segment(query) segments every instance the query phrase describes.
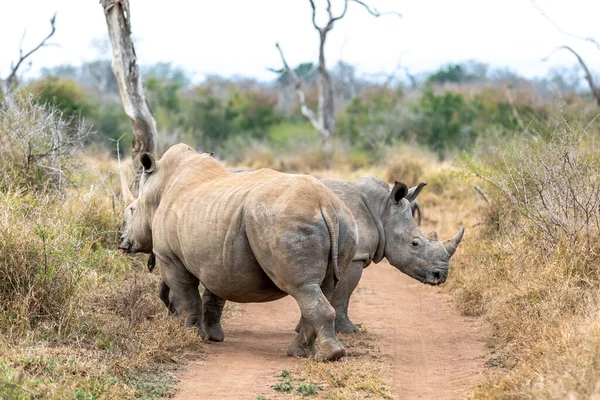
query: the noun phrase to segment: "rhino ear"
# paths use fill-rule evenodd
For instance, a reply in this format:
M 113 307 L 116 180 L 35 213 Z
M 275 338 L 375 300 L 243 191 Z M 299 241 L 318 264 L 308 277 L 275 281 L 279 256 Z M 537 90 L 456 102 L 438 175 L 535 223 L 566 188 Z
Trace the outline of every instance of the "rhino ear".
M 144 172 L 149 173 L 150 173 L 155 169 L 156 163 L 154 158 L 152 154 L 145 152 L 147 153 L 143 153 L 140 157 L 140 161 L 144 169 Z
M 395 184 L 393 188 L 392 187 L 391 195 L 390 195 L 393 201 L 397 203 L 401 201 L 404 197 L 405 198 L 408 192 L 408 188 L 407 185 L 401 182 L 395 182 Z
M 428 184 L 424 182 L 421 182 L 416 186 L 409 189 L 407 194 L 406 197 L 410 202 L 413 202 L 417 197 L 420 193 L 423 188 Z

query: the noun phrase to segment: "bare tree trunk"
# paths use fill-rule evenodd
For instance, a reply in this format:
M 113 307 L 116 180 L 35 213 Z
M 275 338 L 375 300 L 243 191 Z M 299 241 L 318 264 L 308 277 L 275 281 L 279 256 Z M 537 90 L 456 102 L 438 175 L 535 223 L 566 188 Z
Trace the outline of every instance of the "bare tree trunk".
M 121 97 L 125 112 L 131 121 L 133 128 L 132 158 L 137 161 L 142 153 L 147 152 L 156 155 L 157 147 L 157 130 L 156 123 L 145 97 L 145 92 L 137 63 L 134 47 L 131 37 L 129 0 L 100 0 L 105 15 L 113 52 L 112 68 L 118 82 Z
M 318 69 L 319 76 L 318 79 L 318 91 L 319 95 L 318 102 L 318 107 L 319 131 L 324 149 L 328 151 L 331 147 L 331 137 L 335 130 L 335 109 L 333 87 L 325 62 L 324 49 L 327 32 L 321 30 L 320 35 L 319 62 Z
M 320 134 L 323 147 L 326 151 L 330 151 L 332 136 L 335 131 L 335 110 L 333 85 L 328 71 L 326 67 L 324 50 L 328 32 L 332 30 L 335 22 L 343 18 L 347 11 L 349 2 L 353 2 L 363 7 L 372 15 L 376 17 L 386 14 L 394 14 L 400 17 L 400 14 L 393 12 L 381 13 L 375 9 L 371 9 L 368 5 L 361 0 L 344 0 L 344 8 L 340 15 L 333 16 L 331 0 L 327 0 L 327 12 L 329 19 L 327 23 L 324 27 L 319 26 L 316 21 L 316 8 L 314 0 L 309 0 L 312 10 L 312 22 L 315 29 L 319 32 L 320 44 L 319 48 L 318 79 L 318 91 L 319 95 L 317 112 L 316 114 L 306 106 L 305 96 L 301 88 L 301 82 L 291 68 L 289 68 L 279 44 L 275 44 L 280 53 L 284 66 L 283 70 L 287 72 L 293 81 L 297 96 L 301 104 L 302 113 L 306 116 L 314 127 Z

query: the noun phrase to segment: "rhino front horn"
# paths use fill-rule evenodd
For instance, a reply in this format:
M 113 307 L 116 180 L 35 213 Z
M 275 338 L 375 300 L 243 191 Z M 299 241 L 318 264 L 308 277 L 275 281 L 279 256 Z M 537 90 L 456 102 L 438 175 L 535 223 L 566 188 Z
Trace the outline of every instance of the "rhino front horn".
M 459 244 L 462 239 L 464 232 L 464 227 L 461 227 L 461 228 L 455 237 L 452 238 L 443 242 L 443 245 L 449 256 L 452 256 L 455 252 Z
M 121 186 L 123 202 L 126 208 L 130 203 L 134 201 L 134 198 L 130 190 L 126 180 L 125 177 L 124 170 L 121 164 L 119 151 L 117 147 L 117 153 L 118 161 Z

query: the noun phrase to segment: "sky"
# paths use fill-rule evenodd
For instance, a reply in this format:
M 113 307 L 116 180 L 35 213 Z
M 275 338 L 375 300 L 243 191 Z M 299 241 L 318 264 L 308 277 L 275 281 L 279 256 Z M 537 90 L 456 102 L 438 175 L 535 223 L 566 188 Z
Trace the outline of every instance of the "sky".
M 543 61 L 558 45 L 572 45 L 593 69 L 600 70 L 600 50 L 592 44 L 562 34 L 527 0 L 404 0 L 367 0 L 368 4 L 382 11 L 392 10 L 402 14 L 402 18 L 391 14 L 376 19 L 358 5 L 351 3 L 345 18 L 337 22 L 327 39 L 326 50 L 327 63 L 331 67 L 340 59 L 355 65 L 359 73 L 370 76 L 390 74 L 400 64 L 415 74 L 433 70 L 444 64 L 474 59 L 498 67 L 507 67 L 527 77 L 544 76 L 552 66 L 573 66 L 575 58 L 566 51 L 558 52 L 548 61 Z M 318 35 L 312 26 L 309 0 L 130 0 L 132 28 L 139 64 L 146 64 L 165 61 L 186 69 L 197 82 L 208 74 L 248 76 L 264 80 L 274 79 L 267 67 L 281 68 L 281 61 L 274 45 L 279 42 L 290 65 L 316 60 L 318 53 Z M 32 64 L 24 76 L 34 78 L 41 68 L 64 64 L 78 64 L 98 58 L 100 52 L 92 44 L 94 40 L 106 38 L 106 21 L 98 0 L 20 0 L 4 2 L 0 16 L 0 78 L 6 78 L 11 64 L 18 58 L 19 43 L 25 31 L 23 46 L 26 50 L 37 44 L 50 29 L 49 20 L 57 12 L 56 33 L 52 40 L 57 46 L 43 48 L 31 58 Z M 537 0 L 536 4 L 563 30 L 580 36 L 600 38 L 600 0 Z M 326 19 L 325 0 L 316 0 L 318 23 Z M 344 0 L 331 0 L 335 10 L 341 10 Z

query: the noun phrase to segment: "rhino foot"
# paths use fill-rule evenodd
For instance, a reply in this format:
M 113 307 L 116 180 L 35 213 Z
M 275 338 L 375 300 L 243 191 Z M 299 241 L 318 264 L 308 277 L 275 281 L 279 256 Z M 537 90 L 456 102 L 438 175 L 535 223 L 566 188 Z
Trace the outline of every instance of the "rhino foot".
M 295 357 L 307 357 L 309 356 L 311 352 L 305 346 L 299 345 L 295 342 L 288 346 L 287 353 L 287 355 Z
M 205 325 L 204 328 L 206 335 L 206 340 L 216 342 L 222 342 L 224 339 L 224 334 L 222 328 L 220 324 L 214 324 L 212 325 Z
M 188 315 L 185 319 L 184 322 L 184 328 L 189 329 L 193 329 L 198 327 L 199 325 L 200 319 L 199 317 L 191 316 Z
M 323 340 L 319 345 L 318 349 L 314 357 L 316 361 L 334 361 L 340 359 L 346 355 L 346 351 L 342 344 L 336 340 Z
M 355 325 L 347 318 L 343 319 L 336 320 L 335 327 L 335 332 L 337 333 L 350 334 L 360 334 L 360 329 Z

